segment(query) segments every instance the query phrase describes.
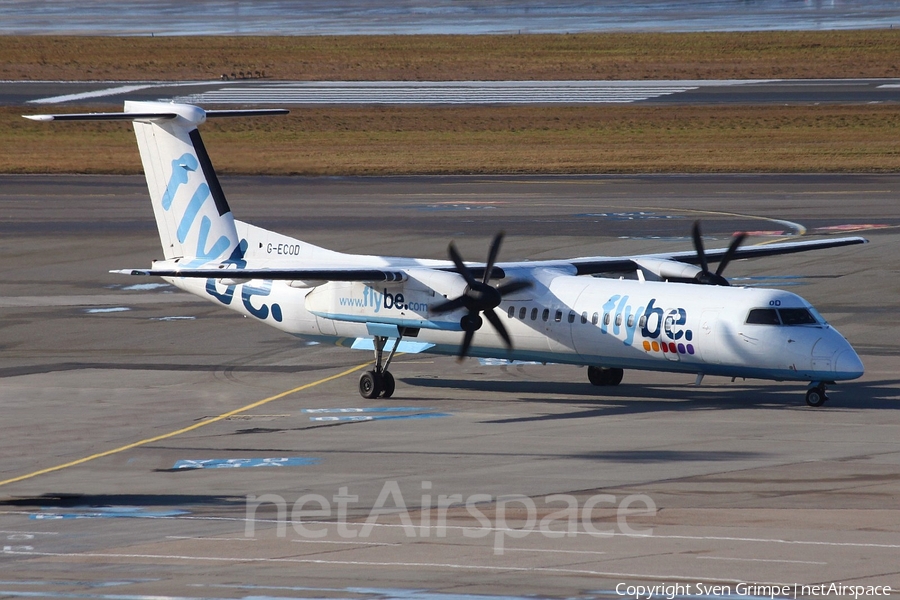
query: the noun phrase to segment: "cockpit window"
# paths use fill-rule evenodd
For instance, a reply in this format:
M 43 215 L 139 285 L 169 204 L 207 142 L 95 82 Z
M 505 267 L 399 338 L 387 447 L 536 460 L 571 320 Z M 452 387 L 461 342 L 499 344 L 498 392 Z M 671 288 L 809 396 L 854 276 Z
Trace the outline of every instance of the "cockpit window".
M 780 323 L 776 309 L 761 309 L 752 309 L 749 313 L 746 322 L 748 324 L 775 325 L 779 325 Z
M 812 311 L 806 308 L 782 308 L 778 309 L 770 308 L 760 308 L 750 310 L 746 322 L 747 324 L 770 325 L 783 325 L 787 326 L 806 325 L 819 325 L 821 322 Z
M 818 324 L 816 320 L 810 312 L 810 311 L 805 308 L 781 308 L 779 311 L 783 325 L 797 325 Z

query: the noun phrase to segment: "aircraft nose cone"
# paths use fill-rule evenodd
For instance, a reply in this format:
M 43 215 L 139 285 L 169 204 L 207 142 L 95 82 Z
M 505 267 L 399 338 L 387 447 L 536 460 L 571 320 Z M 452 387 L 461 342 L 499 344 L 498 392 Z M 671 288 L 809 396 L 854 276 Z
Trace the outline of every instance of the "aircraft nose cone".
M 837 357 L 835 364 L 835 371 L 836 379 L 855 379 L 861 377 L 864 373 L 864 367 L 858 355 L 852 349 L 848 349 L 841 352 Z

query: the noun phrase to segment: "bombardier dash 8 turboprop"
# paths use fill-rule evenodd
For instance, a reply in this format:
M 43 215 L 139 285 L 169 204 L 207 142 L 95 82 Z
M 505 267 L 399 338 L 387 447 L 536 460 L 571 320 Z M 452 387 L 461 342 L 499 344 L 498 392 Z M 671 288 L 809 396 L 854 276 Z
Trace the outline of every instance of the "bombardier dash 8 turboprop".
M 727 249 L 704 250 L 698 224 L 693 229 L 694 251 L 615 257 L 590 257 L 522 262 L 497 262 L 502 234 L 495 236 L 485 263 L 465 263 L 451 242 L 450 261 L 348 254 L 332 251 L 234 219 L 197 129 L 208 118 L 285 114 L 282 109 L 206 111 L 193 105 L 152 102 L 125 102 L 124 112 L 28 116 L 34 120 L 125 120 L 133 123 L 165 258 L 153 262 L 152 268 L 120 270 L 116 273 L 158 276 L 184 290 L 294 335 L 375 350 L 374 368 L 361 375 L 358 388 L 364 398 L 391 397 L 396 383 L 388 368 L 396 351 L 587 365 L 591 384 L 619 385 L 625 369 L 674 372 L 709 375 L 809 382 L 806 403 L 819 407 L 826 399 L 825 384 L 861 377 L 864 367 L 850 344 L 801 297 L 781 290 L 732 287 L 721 274 L 729 261 L 866 243 L 857 237 L 740 247 L 743 236 L 737 236 Z M 716 272 L 709 271 L 709 262 L 719 262 Z

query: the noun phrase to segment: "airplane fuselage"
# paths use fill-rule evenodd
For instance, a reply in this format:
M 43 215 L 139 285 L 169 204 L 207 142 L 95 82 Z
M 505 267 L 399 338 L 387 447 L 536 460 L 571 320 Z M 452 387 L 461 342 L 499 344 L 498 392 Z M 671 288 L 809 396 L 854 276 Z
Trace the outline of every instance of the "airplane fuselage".
M 779 290 L 571 276 L 551 269 L 539 269 L 529 274 L 539 285 L 506 298 L 496 309 L 516 344 L 511 352 L 490 327 L 479 328 L 469 353 L 476 357 L 600 366 L 604 367 L 802 381 L 837 381 L 860 377 L 863 366 L 849 343 L 800 296 Z M 307 287 L 293 287 L 289 282 L 256 280 L 225 285 L 222 280 L 170 279 L 173 284 L 297 336 L 346 345 L 373 335 L 373 327 L 404 328 L 406 339 L 428 353 L 452 355 L 457 352 L 461 328 L 459 322 L 465 310 L 433 316 L 430 307 L 463 289 L 466 284 L 454 273 L 437 273 L 440 281 L 419 282 L 413 268 L 407 281 L 373 284 L 358 282 L 325 282 Z

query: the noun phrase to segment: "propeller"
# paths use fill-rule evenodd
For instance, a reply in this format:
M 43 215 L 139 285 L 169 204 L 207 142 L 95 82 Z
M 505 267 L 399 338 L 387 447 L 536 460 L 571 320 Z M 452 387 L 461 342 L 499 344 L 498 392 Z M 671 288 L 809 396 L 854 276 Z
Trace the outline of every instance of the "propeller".
M 504 341 L 508 348 L 512 350 L 512 341 L 502 321 L 494 309 L 500 304 L 504 296 L 531 287 L 532 283 L 526 280 L 513 280 L 496 287 L 488 284 L 504 236 L 504 232 L 498 232 L 492 241 L 482 279 L 479 281 L 465 264 L 453 241 L 449 244 L 448 253 L 455 266 L 456 272 L 464 278 L 467 284 L 465 292 L 460 296 L 432 307 L 431 312 L 439 314 L 464 308 L 468 311 L 460 320 L 461 329 L 465 332 L 458 356 L 461 360 L 467 355 L 475 333 L 483 324 L 485 317 Z
M 696 253 L 700 264 L 701 272 L 696 275 L 694 279 L 696 283 L 708 285 L 715 285 L 728 286 L 730 285 L 726 278 L 721 275 L 726 267 L 734 257 L 737 250 L 746 237 L 746 233 L 741 232 L 735 236 L 727 250 L 723 256 L 715 273 L 710 272 L 704 249 L 699 220 L 694 222 L 692 232 L 693 241 Z

